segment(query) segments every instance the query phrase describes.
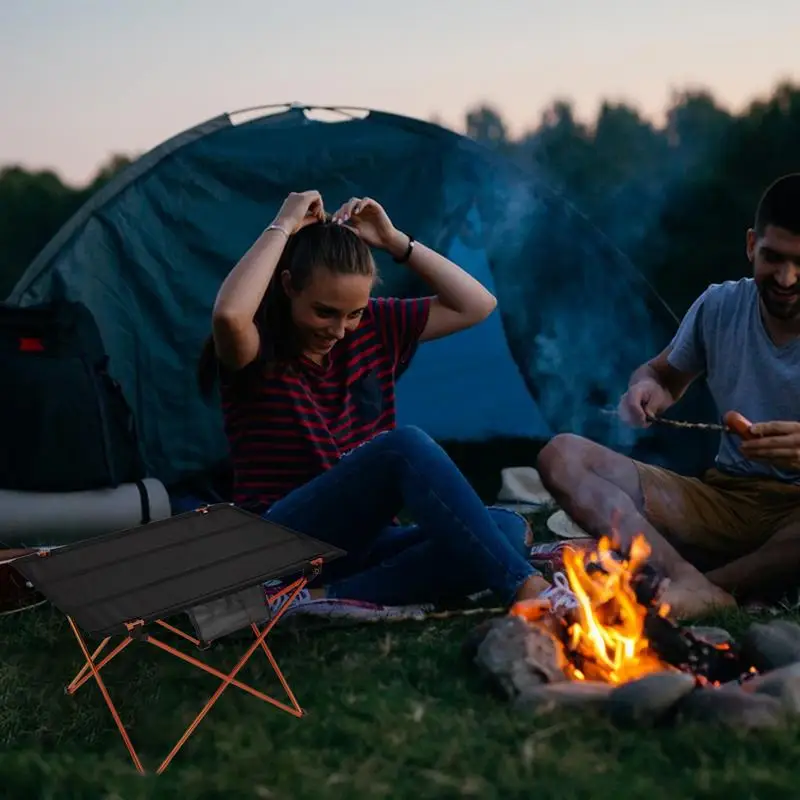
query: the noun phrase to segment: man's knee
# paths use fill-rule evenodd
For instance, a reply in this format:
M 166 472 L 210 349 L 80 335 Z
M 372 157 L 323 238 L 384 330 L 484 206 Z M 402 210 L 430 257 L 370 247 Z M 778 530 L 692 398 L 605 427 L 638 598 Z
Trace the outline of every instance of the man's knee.
M 557 435 L 550 440 L 539 453 L 536 464 L 537 469 L 544 482 L 551 484 L 559 484 L 584 472 L 589 468 L 589 456 L 591 448 L 599 446 L 589 440 L 574 434 L 565 433 Z
M 537 460 L 537 469 L 547 489 L 568 493 L 577 487 L 588 476 L 594 476 L 610 482 L 640 504 L 641 489 L 638 470 L 633 460 L 606 447 L 583 437 L 573 434 L 558 434 L 542 449 Z

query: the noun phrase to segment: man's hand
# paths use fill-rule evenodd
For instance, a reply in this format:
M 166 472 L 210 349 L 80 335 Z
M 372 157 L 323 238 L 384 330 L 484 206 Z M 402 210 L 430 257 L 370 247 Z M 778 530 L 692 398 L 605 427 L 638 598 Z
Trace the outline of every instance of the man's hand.
M 674 403 L 674 397 L 661 384 L 650 378 L 635 382 L 623 396 L 620 401 L 618 409 L 619 416 L 627 423 L 636 427 L 647 427 L 649 423 L 649 418 L 656 417 Z
M 748 441 L 743 441 L 740 446 L 740 452 L 749 460 L 764 462 L 781 469 L 793 471 L 800 471 L 800 422 L 792 421 L 775 421 L 754 424 L 750 430 L 755 438 Z

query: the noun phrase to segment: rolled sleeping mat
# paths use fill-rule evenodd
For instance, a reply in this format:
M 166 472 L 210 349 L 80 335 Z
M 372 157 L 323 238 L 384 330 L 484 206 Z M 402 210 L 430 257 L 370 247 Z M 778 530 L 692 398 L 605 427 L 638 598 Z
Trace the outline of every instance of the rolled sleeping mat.
M 127 483 L 114 488 L 72 492 L 31 492 L 0 489 L 0 546 L 5 547 L 46 547 L 62 545 L 170 517 L 171 509 L 168 493 L 161 482 L 152 477 L 133 483 Z

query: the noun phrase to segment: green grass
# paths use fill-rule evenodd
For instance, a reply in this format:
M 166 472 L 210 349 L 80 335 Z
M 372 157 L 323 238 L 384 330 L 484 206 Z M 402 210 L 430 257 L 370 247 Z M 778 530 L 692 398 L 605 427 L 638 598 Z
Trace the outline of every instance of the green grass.
M 275 632 L 274 650 L 308 715 L 300 721 L 230 688 L 163 776 L 137 776 L 95 685 L 88 683 L 71 699 L 62 689 L 81 662 L 71 634 L 56 612 L 45 609 L 0 622 L 3 656 L 0 674 L 0 795 L 4 798 L 360 798 L 511 798 L 515 797 L 602 798 L 759 798 L 796 796 L 800 747 L 795 730 L 744 735 L 697 726 L 649 732 L 620 731 L 586 714 L 521 718 L 486 690 L 460 654 L 461 641 L 474 622 L 463 619 L 432 623 L 408 623 L 340 630 Z M 106 668 L 109 689 L 150 767 L 156 764 L 217 685 L 217 680 L 144 645 L 131 645 L 126 656 Z M 263 658 L 255 658 L 244 679 L 279 690 Z M 232 667 L 243 645 L 233 641 L 214 653 L 213 663 Z M 736 632 L 747 622 L 739 616 L 721 621 Z
M 695 725 L 673 730 L 624 731 L 584 712 L 523 718 L 487 690 L 461 652 L 462 640 L 475 623 L 475 618 L 317 630 L 277 630 L 271 637 L 274 651 L 308 716 L 299 721 L 233 688 L 227 691 L 163 776 L 138 776 L 95 685 L 90 681 L 72 698 L 62 691 L 82 660 L 67 623 L 53 609 L 42 609 L 0 620 L 0 798 L 14 798 L 282 798 L 488 798 L 688 798 L 795 798 L 800 772 L 800 742 L 797 729 L 747 735 Z M 103 673 L 146 766 L 154 768 L 218 684 L 217 680 L 143 644 L 134 644 Z M 243 679 L 280 697 L 281 688 L 258 652 L 243 673 Z M 244 648 L 243 642 L 229 641 L 206 656 L 222 670 L 233 666 Z M 740 633 L 750 620 L 742 613 L 711 621 Z

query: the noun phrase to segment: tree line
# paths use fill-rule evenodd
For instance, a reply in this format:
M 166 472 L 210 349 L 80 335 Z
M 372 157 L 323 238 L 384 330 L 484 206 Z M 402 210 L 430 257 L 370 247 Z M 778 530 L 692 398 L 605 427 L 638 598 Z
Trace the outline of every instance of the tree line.
M 674 93 L 660 125 L 648 119 L 627 103 L 604 101 L 593 121 L 579 122 L 570 100 L 556 99 L 543 111 L 537 125 L 519 138 L 510 137 L 501 113 L 490 105 L 480 105 L 468 111 L 465 118 L 466 135 L 507 156 L 534 173 L 583 212 L 624 251 L 679 314 L 708 283 L 747 274 L 748 266 L 744 257 L 744 231 L 751 221 L 760 192 L 775 176 L 800 169 L 800 85 L 780 83 L 767 97 L 756 99 L 738 114 L 725 109 L 707 90 L 689 90 Z M 0 297 L 6 297 L 27 265 L 73 213 L 132 159 L 118 154 L 108 161 L 85 187 L 67 186 L 54 171 L 30 171 L 13 164 L 0 169 Z

